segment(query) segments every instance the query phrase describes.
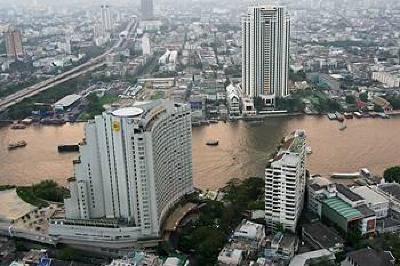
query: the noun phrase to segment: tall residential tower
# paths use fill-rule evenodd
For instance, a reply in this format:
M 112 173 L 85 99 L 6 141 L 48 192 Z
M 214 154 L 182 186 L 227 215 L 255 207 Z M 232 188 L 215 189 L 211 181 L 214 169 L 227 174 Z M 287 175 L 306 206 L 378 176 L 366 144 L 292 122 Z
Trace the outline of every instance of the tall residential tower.
M 109 5 L 102 5 L 101 8 L 101 18 L 102 28 L 103 32 L 112 32 L 113 26 L 113 19 L 110 7 Z
M 74 177 L 69 180 L 71 197 L 65 200 L 65 217 L 51 220 L 50 234 L 65 243 L 75 242 L 91 246 L 108 245 L 108 247 L 132 247 L 138 240 L 159 238 L 161 226 L 169 211 L 184 195 L 193 192 L 192 167 L 191 117 L 190 108 L 185 105 L 166 101 L 155 101 L 104 113 L 88 123 L 85 130 L 86 138 L 80 146 L 80 159 L 74 162 Z
M 265 171 L 265 216 L 267 224 L 273 230 L 280 226 L 290 231 L 295 232 L 298 220 L 301 214 L 303 207 L 306 179 L 306 166 L 305 168 L 306 153 L 305 149 L 306 145 L 306 138 L 304 130 L 298 130 L 284 138 L 280 149 Z
M 288 95 L 288 83 L 289 49 L 290 25 L 289 15 L 284 7 L 258 6 L 249 8 L 247 13 L 242 19 L 242 86 L 245 93 L 252 98 L 255 97 L 263 96 L 267 104 L 273 105 L 275 97 L 284 97 Z
M 11 26 L 9 26 L 8 30 L 4 33 L 5 37 L 5 43 L 6 47 L 7 57 L 16 59 L 20 58 L 24 56 L 24 53 L 22 43 L 22 36 L 21 32 L 15 29 Z
M 141 0 L 141 6 L 142 16 L 144 20 L 148 20 L 153 18 L 154 14 L 153 7 L 153 0 Z

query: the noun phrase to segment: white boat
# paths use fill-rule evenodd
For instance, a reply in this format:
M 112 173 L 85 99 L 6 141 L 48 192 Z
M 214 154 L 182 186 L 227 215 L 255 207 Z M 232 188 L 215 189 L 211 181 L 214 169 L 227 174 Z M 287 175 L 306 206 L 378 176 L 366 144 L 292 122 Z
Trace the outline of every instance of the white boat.
M 328 113 L 327 115 L 330 121 L 331 120 L 335 120 L 336 119 L 336 115 L 333 113 Z
M 310 146 L 306 146 L 305 150 L 307 154 L 312 154 L 312 148 Z
M 344 130 L 347 128 L 346 124 L 342 123 L 339 125 L 339 130 L 343 131 Z
M 362 114 L 359 112 L 354 112 L 354 116 L 357 118 L 362 118 Z

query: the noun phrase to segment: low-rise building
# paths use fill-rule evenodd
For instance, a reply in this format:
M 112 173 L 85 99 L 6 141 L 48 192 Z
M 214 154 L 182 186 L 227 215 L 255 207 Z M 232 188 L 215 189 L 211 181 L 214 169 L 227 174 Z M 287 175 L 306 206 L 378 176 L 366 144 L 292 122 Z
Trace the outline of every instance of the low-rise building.
M 335 261 L 335 255 L 331 252 L 325 249 L 319 249 L 321 250 L 312 251 L 296 255 L 290 262 L 289 266 L 303 266 L 316 264 L 322 262 L 330 263 Z
M 242 256 L 243 251 L 238 249 L 224 248 L 219 254 L 218 259 L 219 265 L 224 266 L 233 266 L 240 265 L 243 259 L 243 254 Z
M 240 108 L 241 96 L 241 92 L 239 88 L 232 84 L 231 84 L 227 86 L 226 91 L 226 99 L 229 112 L 229 114 L 231 117 L 235 117 L 240 116 L 241 113 Z
M 297 235 L 278 232 L 273 237 L 267 245 L 265 249 L 265 257 L 270 260 L 276 260 L 285 261 L 289 262 L 294 256 L 298 249 L 298 243 L 299 243 Z
M 384 218 L 388 216 L 389 206 L 389 200 L 371 188 L 367 186 L 358 186 L 360 187 L 355 187 L 351 189 L 352 191 L 360 196 L 365 199 L 367 206 L 374 211 L 377 218 L 377 219 Z
M 341 266 L 386 266 L 395 265 L 395 259 L 390 251 L 379 252 L 373 249 L 367 248 L 365 249 L 358 250 L 348 253 L 346 256 L 346 260 L 342 261 Z
M 363 217 L 360 211 L 354 208 L 349 204 L 337 197 L 327 199 L 323 201 L 322 210 L 322 218 L 330 221 L 339 227 L 346 233 L 353 230 L 357 229 L 360 221 Z
M 366 203 L 365 199 L 363 198 L 359 195 L 350 190 L 348 187 L 342 184 L 336 184 L 337 193 L 337 197 L 349 204 L 351 207 L 355 208 L 362 205 L 365 205 Z
M 335 229 L 327 226 L 319 222 L 315 223 L 303 225 L 302 230 L 302 234 L 303 240 L 307 241 L 312 246 L 317 249 L 326 249 L 333 253 L 337 253 L 343 251 L 344 244 L 344 240 Z

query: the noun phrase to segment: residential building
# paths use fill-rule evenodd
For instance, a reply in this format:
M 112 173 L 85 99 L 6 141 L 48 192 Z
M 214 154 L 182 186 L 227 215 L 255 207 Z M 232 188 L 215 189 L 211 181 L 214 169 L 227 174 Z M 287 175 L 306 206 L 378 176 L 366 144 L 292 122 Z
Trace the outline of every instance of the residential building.
M 113 26 L 113 18 L 111 12 L 110 6 L 108 5 L 101 5 L 101 13 L 102 31 L 105 32 L 112 32 Z
M 11 26 L 9 26 L 7 31 L 5 33 L 4 32 L 7 57 L 11 58 L 16 59 L 20 58 L 24 56 L 24 52 L 22 42 L 22 36 L 21 32 L 15 29 Z
M 241 250 L 235 249 L 225 248 L 219 253 L 218 258 L 219 265 L 224 266 L 236 266 L 241 265 L 241 263 L 243 259 L 243 254 L 242 256 L 243 251 Z
M 141 0 L 141 6 L 142 16 L 144 20 L 148 20 L 153 18 L 154 14 L 153 7 L 153 0 Z
M 290 20 L 286 8 L 279 6 L 257 6 L 249 7 L 247 14 L 242 19 L 242 87 L 245 93 L 251 98 L 262 96 L 265 100 L 266 104 L 273 105 L 275 97 L 284 97 L 288 95 L 288 82 L 289 50 Z
M 284 138 L 280 149 L 274 158 L 270 162 L 265 171 L 265 216 L 267 223 L 271 229 L 275 229 L 278 225 L 290 231 L 295 232 L 298 220 L 302 210 L 304 201 L 306 172 L 305 163 L 306 155 L 305 151 L 306 141 L 306 136 L 304 130 L 297 130 Z
M 65 241 L 84 242 L 88 245 L 104 244 L 110 247 L 131 247 L 135 241 L 142 239 L 157 239 L 160 234 L 160 227 L 169 211 L 184 195 L 193 192 L 192 173 L 191 122 L 190 108 L 186 105 L 161 100 L 152 102 L 138 103 L 134 106 L 105 112 L 86 124 L 84 141 L 80 146 L 80 158 L 74 161 L 74 177 L 69 180 L 71 195 L 65 202 L 65 217 L 51 219 L 50 234 L 61 242 Z
M 265 249 L 265 258 L 275 261 L 277 260 L 289 262 L 293 258 L 295 254 L 298 250 L 299 240 L 297 236 L 293 234 L 278 232 L 273 237 L 270 242 Z
M 383 72 L 373 72 L 372 75 L 372 79 L 376 81 L 378 81 L 382 83 L 387 87 L 392 88 L 396 88 L 400 87 L 400 76 L 397 71 L 391 72 L 385 72 L 381 71 Z

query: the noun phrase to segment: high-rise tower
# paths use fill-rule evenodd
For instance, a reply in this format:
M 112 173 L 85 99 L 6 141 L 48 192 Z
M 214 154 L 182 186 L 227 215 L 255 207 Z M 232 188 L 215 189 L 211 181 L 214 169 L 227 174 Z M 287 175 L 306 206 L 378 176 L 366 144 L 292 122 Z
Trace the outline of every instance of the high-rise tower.
M 17 59 L 24 56 L 24 53 L 22 43 L 22 36 L 21 32 L 15 29 L 11 26 L 9 26 L 8 30 L 4 33 L 5 37 L 5 41 L 6 47 L 7 57 Z
M 290 22 L 288 13 L 284 7 L 258 6 L 248 8 L 248 12 L 242 19 L 242 86 L 245 93 L 251 97 L 265 96 L 266 104 L 273 104 L 276 97 L 284 97 L 288 95 L 288 75 L 289 53 Z
M 186 194 L 193 192 L 192 169 L 191 112 L 188 106 L 167 101 L 155 101 L 121 109 L 111 112 L 105 112 L 86 124 L 85 132 L 86 138 L 80 146 L 80 158 L 74 162 L 74 177 L 69 180 L 71 197 L 65 200 L 65 218 L 51 220 L 50 234 L 64 241 L 83 241 L 89 245 L 95 245 L 99 241 L 110 241 L 119 245 L 132 245 L 133 241 L 145 238 L 155 238 L 159 237 L 161 226 L 171 208 Z
M 305 165 L 306 155 L 306 138 L 304 130 L 297 130 L 284 139 L 280 149 L 265 171 L 265 216 L 267 224 L 270 228 L 275 229 L 280 226 L 290 231 L 295 232 L 298 220 L 303 208 L 306 179 L 306 169 Z
M 109 5 L 102 5 L 101 8 L 101 20 L 104 33 L 105 32 L 112 32 L 113 26 L 112 16 L 111 12 L 110 7 Z
M 141 0 L 141 8 L 143 19 L 146 20 L 152 19 L 154 15 L 153 6 L 153 0 Z

